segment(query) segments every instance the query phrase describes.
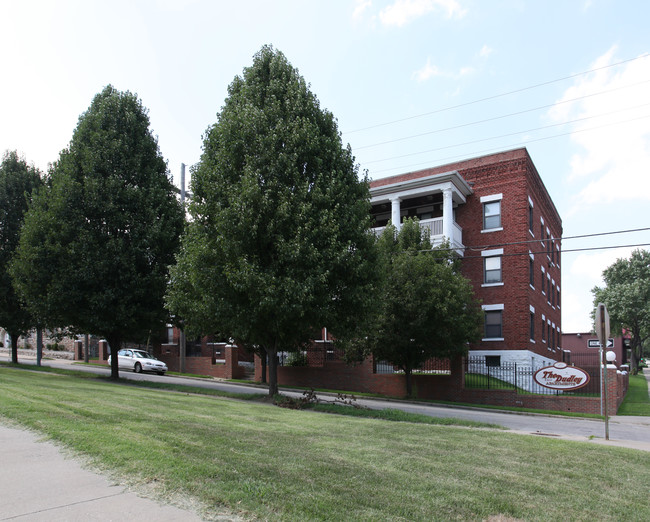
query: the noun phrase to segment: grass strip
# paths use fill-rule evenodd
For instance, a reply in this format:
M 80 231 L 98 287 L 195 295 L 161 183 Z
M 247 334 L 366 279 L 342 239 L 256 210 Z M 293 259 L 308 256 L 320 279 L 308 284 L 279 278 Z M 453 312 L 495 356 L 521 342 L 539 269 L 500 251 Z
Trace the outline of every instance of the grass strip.
M 451 418 L 430 417 L 426 415 L 407 412 L 395 409 L 383 409 L 379 410 L 360 408 L 356 408 L 352 406 L 336 404 L 329 404 L 319 403 L 310 407 L 315 411 L 355 417 L 379 419 L 396 422 L 406 422 L 437 425 L 456 426 L 460 426 L 476 428 L 507 429 L 497 424 Z
M 207 518 L 226 509 L 252 519 L 292 521 L 317 520 L 483 520 L 500 517 L 527 520 L 650 520 L 647 486 L 650 481 L 650 453 L 583 443 L 523 436 L 495 430 L 480 430 L 319 414 L 312 411 L 288 410 L 261 404 L 191 394 L 169 393 L 112 382 L 44 372 L 18 371 L 0 367 L 0 415 L 40 432 L 91 458 L 92 462 L 165 499 L 177 496 L 193 498 L 205 506 Z
M 629 388 L 626 396 L 616 415 L 645 416 L 650 416 L 650 397 L 648 391 L 648 383 L 645 376 L 641 373 L 629 376 Z
M 229 392 L 215 389 L 164 382 L 141 381 L 127 380 L 121 380 L 121 385 L 135 387 L 170 391 L 219 397 L 242 400 L 253 401 L 262 399 L 267 397 L 268 393 L 261 393 L 257 394 Z M 0 363 L 0 368 L 4 367 L 9 368 L 20 369 L 29 371 L 63 375 L 85 379 L 105 381 L 112 382 L 109 376 L 92 373 L 79 370 L 72 370 L 43 366 L 39 367 L 27 364 Z

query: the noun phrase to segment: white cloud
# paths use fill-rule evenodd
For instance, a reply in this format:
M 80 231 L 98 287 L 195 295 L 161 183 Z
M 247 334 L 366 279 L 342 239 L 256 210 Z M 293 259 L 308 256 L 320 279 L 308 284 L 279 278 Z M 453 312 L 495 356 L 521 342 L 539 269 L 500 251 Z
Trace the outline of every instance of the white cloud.
M 372 0 L 356 0 L 356 5 L 352 15 L 353 20 L 357 20 L 361 18 L 366 10 L 372 6 Z
M 413 77 L 419 82 L 425 81 L 432 77 L 441 75 L 439 68 L 431 63 L 430 57 L 425 65 L 425 66 L 418 70 L 413 73 Z
M 426 63 L 422 68 L 415 71 L 412 76 L 417 82 L 423 82 L 433 77 L 440 77 L 456 79 L 474 73 L 475 69 L 469 66 L 462 67 L 456 72 L 443 70 L 431 62 L 431 58 L 428 58 Z
M 488 46 L 489 45 L 484 44 L 480 51 L 479 55 L 484 58 L 489 56 L 493 51 L 493 49 Z
M 630 201 L 650 201 L 650 177 L 647 173 L 647 167 L 650 163 L 650 109 L 647 96 L 650 78 L 650 56 L 645 56 L 622 65 L 598 70 L 575 82 L 549 112 L 549 117 L 555 122 L 568 122 L 578 119 L 589 119 L 572 125 L 571 139 L 579 148 L 570 161 L 569 183 L 579 183 L 581 187 L 568 214 L 571 215 L 579 210 L 584 212 L 586 207 L 600 206 L 608 203 Z M 615 47 L 595 61 L 590 69 L 602 68 L 615 63 Z
M 562 214 L 566 222 L 571 222 L 571 228 L 582 232 L 619 231 L 645 225 L 645 209 L 650 201 L 650 177 L 647 172 L 650 161 L 650 107 L 647 93 L 650 86 L 650 56 L 642 56 L 618 65 L 617 48 L 612 47 L 587 68 L 595 72 L 576 78 L 548 113 L 549 119 L 554 122 L 567 123 L 572 150 L 563 182 L 564 199 Z M 620 248 L 592 252 L 568 253 L 566 249 L 575 248 L 574 244 L 563 243 L 564 285 L 562 289 L 562 327 L 565 332 L 585 331 L 591 327 L 590 314 L 593 307 L 592 287 L 603 285 L 602 272 L 620 258 L 628 258 L 634 248 Z M 623 239 L 619 236 L 604 237 L 585 243 L 583 247 L 629 244 L 639 244 L 645 240 L 636 235 L 632 238 Z
M 445 12 L 447 18 L 462 18 L 467 13 L 467 9 L 462 7 L 460 3 L 456 0 L 397 0 L 393 3 L 380 11 L 380 19 L 383 24 L 387 26 L 395 26 L 400 27 L 435 10 L 441 10 Z
M 594 281 L 594 286 L 599 286 L 603 284 L 602 274 L 605 269 L 621 258 L 629 258 L 634 248 L 621 248 L 619 249 L 611 249 L 599 251 L 591 253 L 582 253 L 576 256 L 569 270 L 572 277 L 586 277 Z

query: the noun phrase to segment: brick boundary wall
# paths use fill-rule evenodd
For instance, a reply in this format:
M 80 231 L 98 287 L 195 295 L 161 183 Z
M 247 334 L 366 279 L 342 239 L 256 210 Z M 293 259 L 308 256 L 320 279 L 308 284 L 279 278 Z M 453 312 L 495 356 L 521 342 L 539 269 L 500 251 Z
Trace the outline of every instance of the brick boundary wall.
M 413 390 L 418 399 L 438 400 L 453 402 L 585 413 L 601 414 L 601 398 L 560 395 L 531 395 L 518 393 L 512 390 L 465 389 L 464 384 L 464 365 L 462 359 L 455 359 L 451 365 L 451 375 L 413 375 Z M 372 358 L 368 358 L 362 363 L 352 366 L 340 361 L 327 361 L 320 367 L 300 367 L 278 366 L 278 385 L 283 386 L 290 386 L 331 390 L 354 393 L 371 393 L 402 398 L 407 395 L 404 375 L 374 374 Z M 617 372 L 616 367 L 608 368 L 608 411 L 612 416 L 616 413 L 627 392 L 629 377 Z M 261 381 L 261 360 L 255 356 L 255 381 Z
M 227 345 L 224 342 L 222 349 L 225 358 L 217 360 L 214 356 L 189 356 L 185 357 L 185 372 L 200 375 L 205 375 L 223 379 L 240 379 L 244 377 L 245 373 L 244 368 L 239 365 L 239 347 Z M 180 361 L 178 344 L 162 344 L 159 349 L 154 349 L 154 355 L 167 364 L 169 371 L 180 372 Z

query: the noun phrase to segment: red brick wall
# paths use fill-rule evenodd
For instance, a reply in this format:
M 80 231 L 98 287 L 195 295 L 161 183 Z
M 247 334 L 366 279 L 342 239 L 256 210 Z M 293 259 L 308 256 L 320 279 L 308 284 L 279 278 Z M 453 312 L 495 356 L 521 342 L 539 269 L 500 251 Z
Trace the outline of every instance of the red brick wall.
M 464 367 L 462 359 L 452 361 L 451 375 L 413 375 L 413 390 L 417 398 L 422 399 L 489 405 L 599 414 L 601 413 L 601 399 L 597 397 L 585 397 L 554 395 L 528 395 L 509 390 L 465 389 L 464 384 Z M 290 386 L 338 391 L 354 393 L 371 393 L 393 397 L 406 397 L 405 375 L 374 374 L 372 359 L 368 358 L 361 364 L 350 366 L 341 361 L 327 361 L 322 367 L 278 367 L 278 385 L 283 386 Z M 608 413 L 614 416 L 627 391 L 628 376 L 617 374 L 616 369 L 609 369 L 608 374 Z M 261 381 L 261 363 L 256 355 L 255 374 L 255 381 Z
M 227 379 L 238 379 L 243 377 L 245 372 L 243 368 L 239 366 L 239 348 L 236 346 L 225 346 L 222 348 L 224 355 L 225 363 L 216 362 L 212 354 L 185 358 L 185 373 L 190 373 L 200 375 L 205 375 Z M 180 361 L 178 344 L 164 344 L 154 350 L 155 356 L 167 364 L 169 371 L 179 372 Z

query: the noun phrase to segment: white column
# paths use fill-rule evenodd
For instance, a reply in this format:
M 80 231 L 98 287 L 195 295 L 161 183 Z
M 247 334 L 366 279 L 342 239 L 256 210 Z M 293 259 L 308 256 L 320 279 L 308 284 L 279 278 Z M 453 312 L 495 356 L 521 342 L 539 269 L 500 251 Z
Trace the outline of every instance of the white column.
M 453 243 L 453 213 L 452 188 L 446 188 L 442 190 L 443 194 L 443 234 L 448 241 L 449 241 L 450 245 Z
M 391 219 L 392 223 L 396 228 L 399 231 L 401 227 L 401 221 L 400 217 L 401 211 L 400 202 L 401 202 L 400 198 L 396 197 L 391 199 Z

